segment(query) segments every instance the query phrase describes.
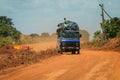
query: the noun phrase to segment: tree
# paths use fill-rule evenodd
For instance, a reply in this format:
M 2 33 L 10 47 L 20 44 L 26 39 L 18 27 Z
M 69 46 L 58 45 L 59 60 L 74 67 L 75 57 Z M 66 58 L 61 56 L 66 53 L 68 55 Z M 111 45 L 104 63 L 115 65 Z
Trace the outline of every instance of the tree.
M 17 30 L 15 29 L 17 28 L 13 28 L 11 31 L 11 35 L 10 36 L 15 40 L 19 40 L 21 32 Z
M 7 18 L 6 16 L 0 16 L 0 25 L 9 25 L 10 27 L 13 26 L 13 23 L 11 18 Z
M 105 36 L 107 39 L 116 37 L 117 35 L 120 31 L 120 18 L 114 17 L 113 19 L 109 20 L 105 20 L 104 23 L 104 30 Z
M 100 36 L 101 35 L 101 31 L 99 30 L 94 33 L 94 38 L 96 38 Z
M 32 37 L 40 37 L 39 34 L 33 33 L 29 35 Z
M 10 37 L 14 39 L 14 40 L 18 40 L 20 37 L 21 32 L 17 30 L 17 29 L 13 27 L 13 23 L 11 18 L 7 18 L 6 16 L 0 16 L 0 37 Z
M 43 32 L 42 34 L 41 32 L 41 37 L 50 37 L 49 33 L 45 32 Z

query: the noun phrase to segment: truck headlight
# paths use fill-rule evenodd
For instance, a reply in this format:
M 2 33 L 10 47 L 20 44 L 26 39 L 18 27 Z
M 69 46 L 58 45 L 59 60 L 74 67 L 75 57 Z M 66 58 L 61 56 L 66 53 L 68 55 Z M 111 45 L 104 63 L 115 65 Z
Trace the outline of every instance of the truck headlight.
M 76 49 L 79 49 L 79 47 L 76 47 Z
M 62 42 L 62 46 L 65 46 L 65 42 Z

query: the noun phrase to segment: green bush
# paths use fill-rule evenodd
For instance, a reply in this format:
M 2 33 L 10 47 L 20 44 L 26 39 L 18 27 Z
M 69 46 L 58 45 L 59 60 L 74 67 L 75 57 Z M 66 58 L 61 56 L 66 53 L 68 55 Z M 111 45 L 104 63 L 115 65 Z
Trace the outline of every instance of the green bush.
M 14 26 L 11 18 L 7 18 L 6 16 L 0 16 L 0 37 L 10 37 L 15 40 L 19 40 L 21 32 L 19 31 L 14 27 L 12 26 Z
M 120 37 L 120 32 L 118 32 L 117 35 L 117 37 Z
M 85 46 L 93 47 L 97 47 L 98 48 L 103 46 L 108 42 L 103 40 L 102 40 L 100 41 L 93 41 L 82 44 L 83 48 Z
M 105 25 L 104 30 L 104 32 L 105 36 L 109 39 L 114 38 L 118 36 L 118 33 L 120 36 L 120 18 L 115 17 L 110 20 L 105 20 L 104 27 Z
M 98 42 L 97 43 L 96 41 L 94 46 L 96 47 L 100 47 L 104 46 L 107 42 L 107 41 L 102 40 Z
M 11 37 L 3 38 L 5 37 L 0 37 L 0 46 L 11 45 L 13 43 L 13 39 Z

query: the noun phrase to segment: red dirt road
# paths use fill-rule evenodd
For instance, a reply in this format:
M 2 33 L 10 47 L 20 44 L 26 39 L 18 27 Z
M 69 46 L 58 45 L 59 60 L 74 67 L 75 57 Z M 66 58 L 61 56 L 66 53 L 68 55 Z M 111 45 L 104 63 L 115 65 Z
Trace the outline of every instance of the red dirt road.
M 81 54 L 80 55 L 76 55 L 66 54 L 55 56 L 45 60 L 39 63 L 30 65 L 31 66 L 23 67 L 17 67 L 12 70 L 8 71 L 8 73 L 7 74 L 3 74 L 0 76 L 0 80 L 120 80 L 120 53 L 109 51 L 101 51 L 85 50 L 81 50 Z

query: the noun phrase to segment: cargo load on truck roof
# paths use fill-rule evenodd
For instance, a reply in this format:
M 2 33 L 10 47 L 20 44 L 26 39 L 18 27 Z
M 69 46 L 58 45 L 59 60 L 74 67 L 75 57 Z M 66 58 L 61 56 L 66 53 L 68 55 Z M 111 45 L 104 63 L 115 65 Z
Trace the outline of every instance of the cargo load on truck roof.
M 77 23 L 67 20 L 66 22 L 58 24 L 58 27 L 65 30 L 79 30 L 79 27 Z

